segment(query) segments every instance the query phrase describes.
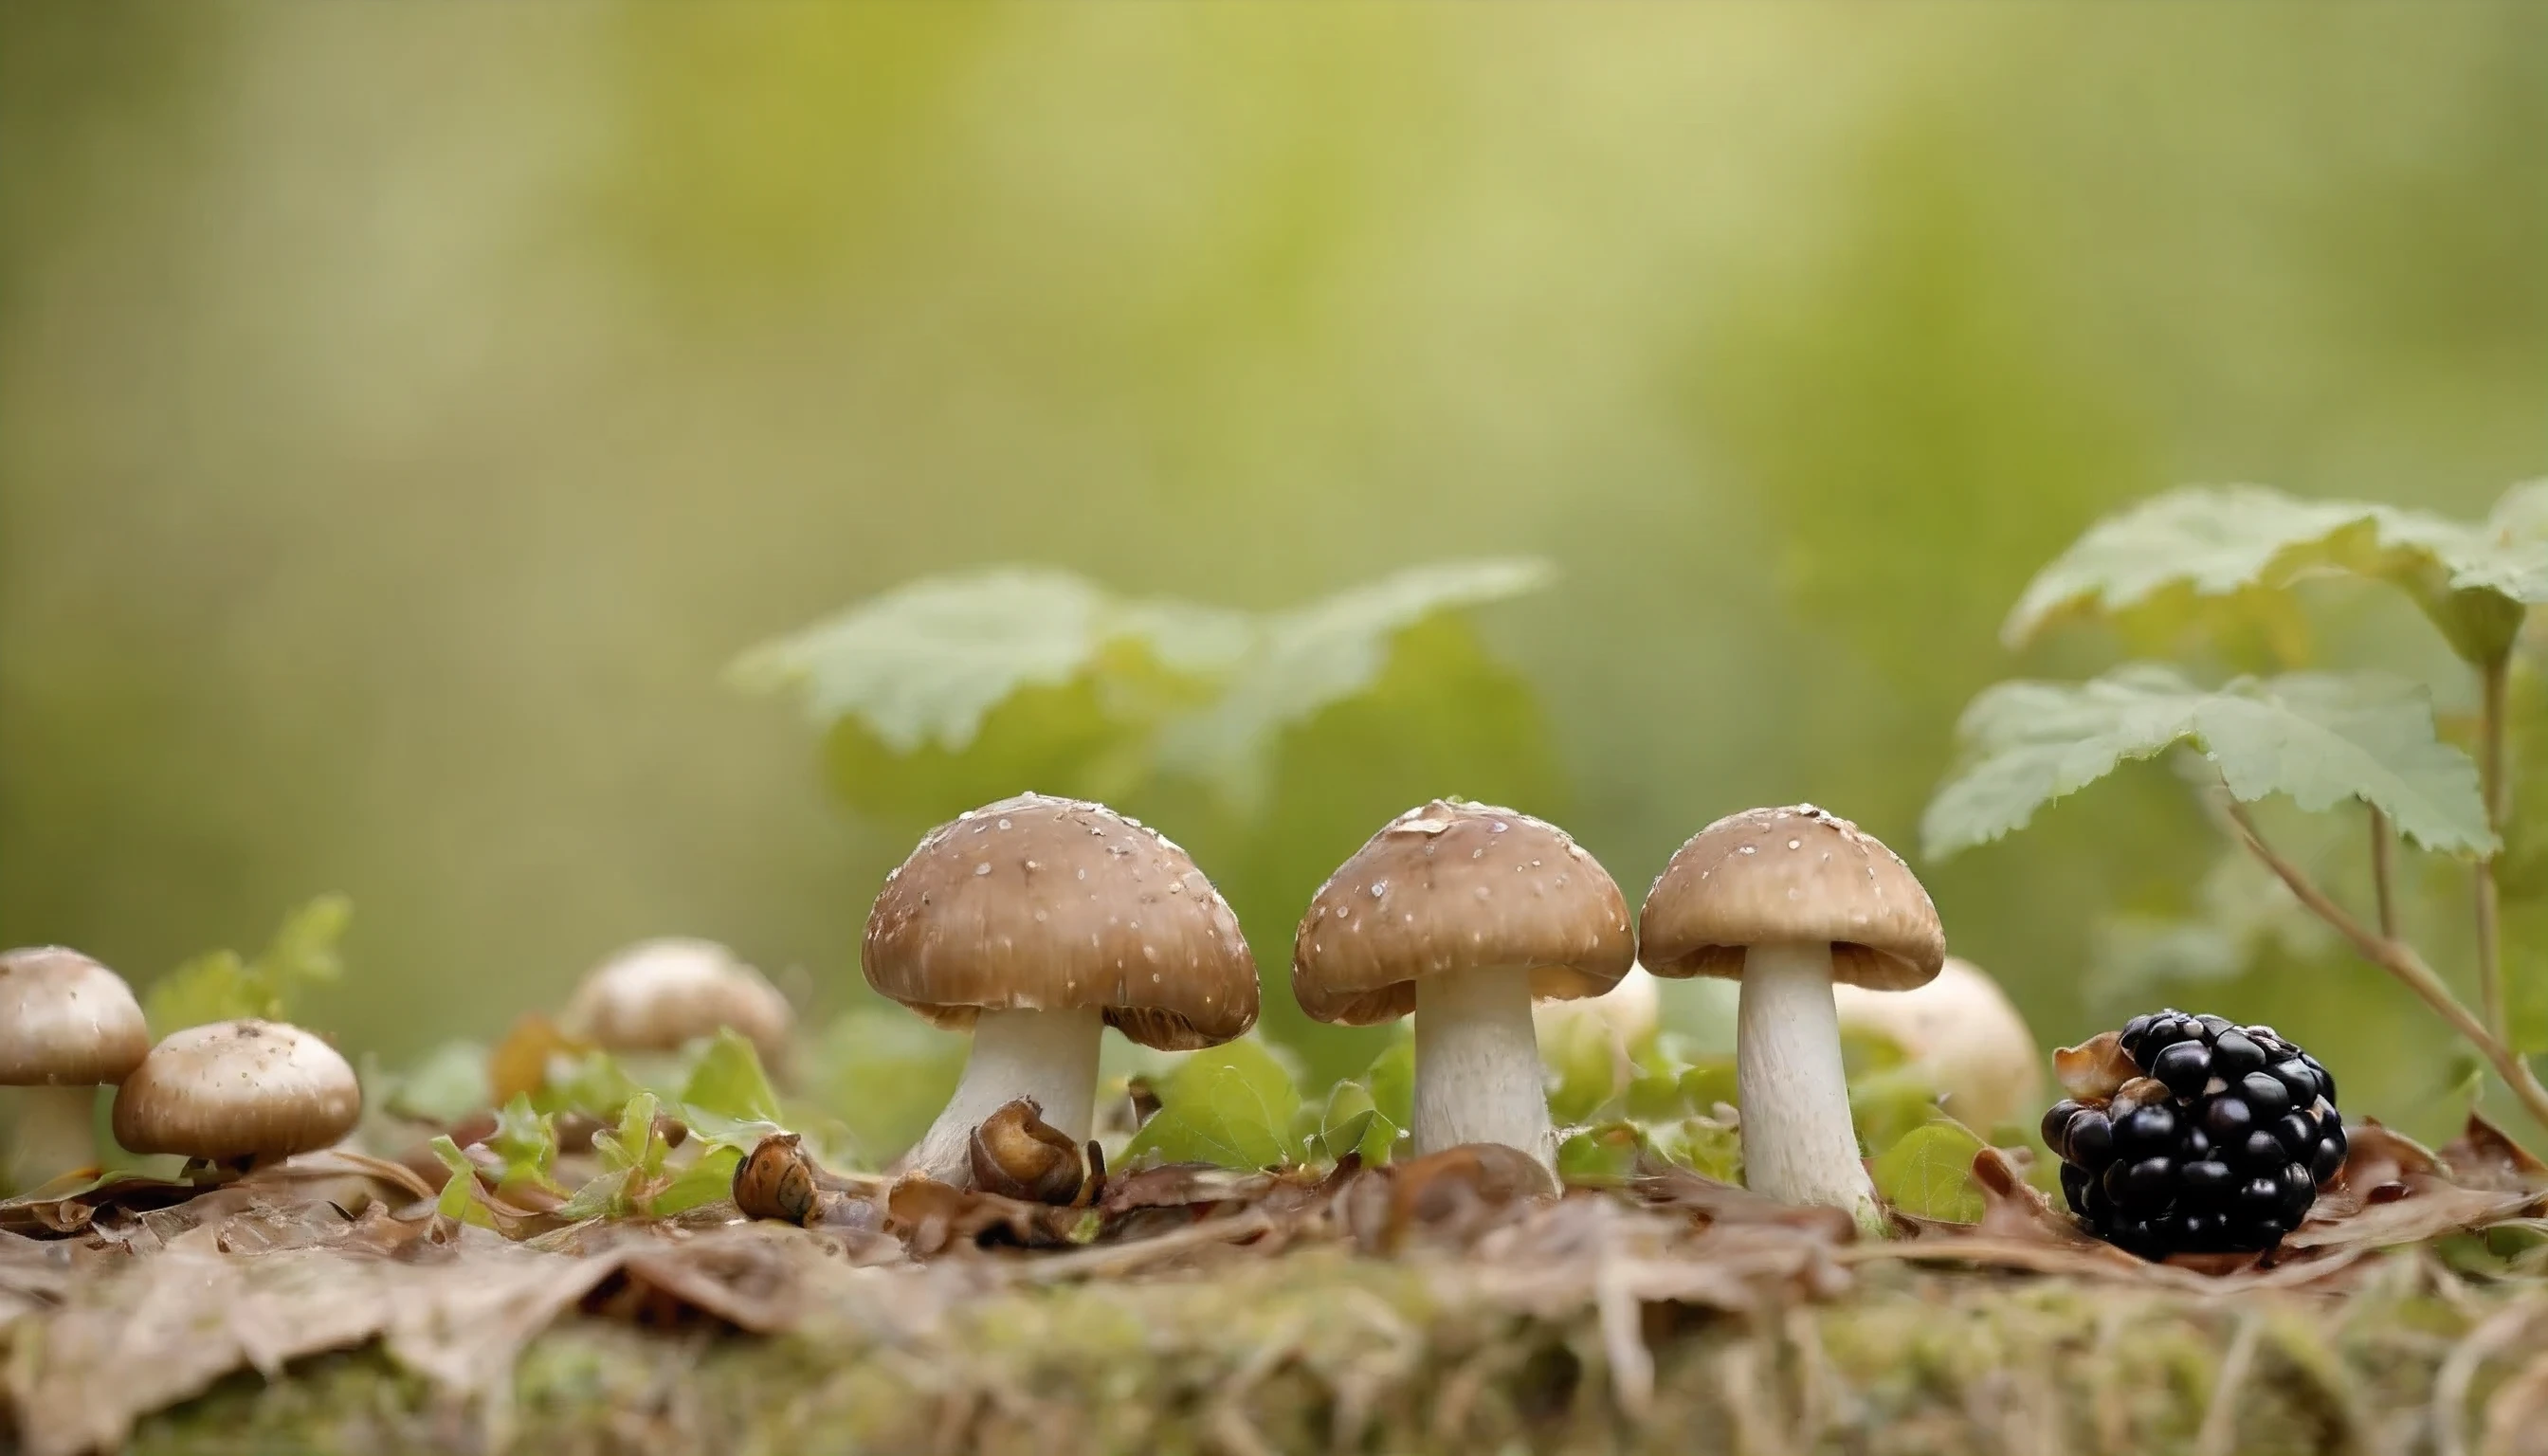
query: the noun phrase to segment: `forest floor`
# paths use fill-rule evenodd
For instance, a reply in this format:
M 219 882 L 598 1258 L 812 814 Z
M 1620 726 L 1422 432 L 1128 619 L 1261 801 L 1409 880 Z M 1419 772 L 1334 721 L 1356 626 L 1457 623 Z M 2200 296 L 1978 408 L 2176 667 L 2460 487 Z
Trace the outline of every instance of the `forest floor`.
M 2509 1453 L 2548 1449 L 2548 1287 L 2541 1274 L 2543 1171 L 2478 1127 L 2436 1155 L 2394 1138 L 2360 1136 L 2344 1184 L 2274 1256 L 2146 1263 L 2084 1239 L 1991 1153 L 1975 1166 L 1991 1206 L 1975 1227 L 1904 1223 L 1896 1239 L 1860 1240 L 1841 1218 L 1781 1208 L 1680 1170 L 1650 1165 L 1622 1188 L 1521 1198 L 1493 1161 L 1447 1155 L 1393 1169 L 1254 1176 L 1173 1165 L 1116 1177 L 1085 1207 L 1056 1209 L 923 1185 L 869 1183 L 831 1193 L 806 1225 L 745 1220 L 724 1202 L 664 1222 L 584 1221 L 520 1238 L 444 1216 L 383 1169 L 312 1161 L 176 1202 L 173 1192 L 0 1205 L 0 1339 L 9 1351 L 1 1446 L 40 1456 L 88 1452 L 945 1452 L 1636 1451 L 1715 1452 Z

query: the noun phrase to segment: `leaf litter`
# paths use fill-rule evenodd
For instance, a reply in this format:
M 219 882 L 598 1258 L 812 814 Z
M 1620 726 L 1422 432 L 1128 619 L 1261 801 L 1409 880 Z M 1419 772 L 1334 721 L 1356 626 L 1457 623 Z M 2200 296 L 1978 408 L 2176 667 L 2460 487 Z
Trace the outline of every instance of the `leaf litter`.
M 670 1217 L 564 1218 L 509 1205 L 465 1158 L 440 1190 L 406 1164 L 341 1152 L 316 1154 L 211 1187 L 135 1177 L 93 1181 L 0 1204 L 0 1336 L 10 1344 L 6 1404 L 27 1456 L 68 1456 L 120 1446 L 140 1417 L 199 1395 L 238 1370 L 278 1379 L 296 1359 L 369 1345 L 481 1421 L 491 1449 L 510 1430 L 512 1370 L 527 1344 L 561 1319 L 606 1320 L 649 1329 L 708 1328 L 761 1336 L 847 1325 L 888 1338 L 918 1337 L 999 1292 L 1031 1287 L 1213 1281 L 1292 1256 L 1387 1261 L 1413 1275 L 1440 1305 L 1544 1320 L 1591 1320 L 1615 1407 L 1634 1418 L 1657 1399 L 1653 1332 L 1690 1315 L 1769 1319 L 1845 1297 L 1871 1269 L 1892 1263 L 2212 1296 L 2254 1287 L 2337 1294 L 2374 1276 L 2376 1251 L 2535 1220 L 2548 1202 L 2548 1167 L 2475 1116 L 2460 1138 L 2436 1152 L 2368 1121 L 2353 1135 L 2347 1168 L 2304 1226 L 2271 1254 L 2143 1261 L 2092 1239 L 2023 1177 L 2022 1156 L 1984 1145 L 1970 1155 L 1971 1223 L 1895 1214 L 1900 1238 L 1861 1242 L 1842 1214 L 1784 1207 L 1648 1153 L 1615 1187 L 1555 1190 L 1537 1163 L 1508 1149 L 1475 1145 L 1371 1168 L 1351 1151 L 1333 1165 L 1248 1172 L 1189 1163 L 1091 1172 L 1061 1203 L 820 1169 L 791 1135 L 772 1135 L 739 1164 L 800 1167 L 810 1196 L 787 1199 L 780 1217 L 753 1219 L 722 1199 Z M 2548 1373 L 2514 1380 L 2507 1398 L 2548 1405 Z M 465 1169 L 469 1201 L 496 1217 L 477 1222 L 446 1211 Z

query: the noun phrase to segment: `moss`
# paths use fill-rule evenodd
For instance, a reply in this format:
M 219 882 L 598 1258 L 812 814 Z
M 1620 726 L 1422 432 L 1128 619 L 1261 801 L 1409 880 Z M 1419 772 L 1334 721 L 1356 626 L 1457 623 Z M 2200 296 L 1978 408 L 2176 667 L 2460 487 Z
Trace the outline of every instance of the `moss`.
M 1872 1269 L 1847 1301 L 1729 1314 L 1649 1306 L 1640 1335 L 1655 1361 L 1653 1408 L 1642 1425 L 1623 1417 L 1613 1392 L 1612 1345 L 1592 1314 L 1537 1318 L 1449 1301 L 1409 1268 L 1315 1251 L 1196 1278 L 1008 1291 L 957 1308 L 928 1339 L 891 1348 L 859 1328 L 812 1326 L 768 1339 L 712 1328 L 653 1332 L 592 1318 L 569 1319 L 534 1341 L 517 1365 L 508 1403 L 458 1405 L 369 1350 L 310 1360 L 273 1385 L 247 1375 L 142 1424 L 139 1453 L 406 1453 L 509 1449 L 575 1456 L 676 1449 L 766 1456 L 962 1450 L 1053 1456 L 1140 1451 L 1240 1456 L 1299 1449 L 1379 1452 L 1958 1453 L 1999 1450 L 2156 1453 L 2197 1450 L 2215 1401 L 2227 1402 L 2210 1449 L 2254 1456 L 2391 1449 L 2425 1421 L 2437 1368 L 2474 1324 L 2534 1286 L 2437 1284 L 2421 1256 L 2403 1256 L 2346 1298 L 2247 1292 L 2233 1299 L 1977 1274 Z M 2473 1413 L 2504 1372 L 2483 1367 L 2472 1391 Z

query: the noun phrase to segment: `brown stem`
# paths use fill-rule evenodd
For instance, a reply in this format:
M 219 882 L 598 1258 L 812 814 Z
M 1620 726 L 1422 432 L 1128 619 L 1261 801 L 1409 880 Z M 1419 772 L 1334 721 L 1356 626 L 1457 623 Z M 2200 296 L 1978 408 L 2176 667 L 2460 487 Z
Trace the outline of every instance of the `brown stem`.
M 2393 865 L 2393 837 L 2390 822 L 2384 811 L 2375 806 L 2370 808 L 2371 862 L 2380 933 L 2386 939 L 2394 940 L 2398 938 Z
M 2247 849 L 2269 867 L 2307 907 L 2351 942 L 2362 956 L 2393 974 L 2455 1029 L 2497 1072 L 2535 1121 L 2548 1128 L 2548 1086 L 2544 1088 L 2523 1060 L 2479 1021 L 2411 946 L 2362 926 L 2302 869 L 2265 844 L 2242 806 L 2224 793 L 2225 809 Z
M 2500 838 L 2507 815 L 2506 780 L 2503 764 L 2508 713 L 2506 703 L 2510 659 L 2508 651 L 2486 665 L 2482 672 L 2483 695 L 2479 763 L 2482 795 L 2490 827 Z M 2499 888 L 2496 876 L 2496 855 L 2490 854 L 2479 863 L 2475 878 L 2476 954 L 2481 1006 L 2489 1032 L 2500 1041 L 2509 1040 L 2508 1021 L 2501 969 Z

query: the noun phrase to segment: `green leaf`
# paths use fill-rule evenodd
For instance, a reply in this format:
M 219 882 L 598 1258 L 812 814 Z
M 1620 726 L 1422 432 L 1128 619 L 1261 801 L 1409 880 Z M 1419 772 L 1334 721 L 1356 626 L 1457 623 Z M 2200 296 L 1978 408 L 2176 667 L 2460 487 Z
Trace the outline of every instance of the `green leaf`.
M 819 725 L 855 716 L 892 753 L 909 754 L 931 744 L 957 753 L 968 747 L 989 709 L 1023 687 L 1060 687 L 1078 677 L 1113 639 L 1138 638 L 1170 667 L 1206 673 L 1225 667 L 1247 649 L 1251 632 L 1242 613 L 1175 602 L 1119 602 L 1096 585 L 1066 572 L 1037 568 L 996 568 L 913 582 L 745 654 L 730 670 L 736 683 L 760 690 L 796 688 Z
M 2247 802 L 2280 792 L 2312 812 L 2357 797 L 2387 811 L 2400 833 L 2433 851 L 2484 854 L 2496 844 L 2479 797 L 2475 766 L 2458 750 L 2436 740 L 2428 697 L 2417 685 L 2374 675 L 2292 674 L 2270 680 L 2241 679 L 2218 690 L 2203 690 L 2166 666 L 2136 663 L 2085 683 L 2003 682 L 1983 691 L 1967 709 L 1957 729 L 1964 744 L 1964 766 L 1938 791 L 1922 821 L 1924 847 L 1932 858 L 1992 841 L 2028 822 L 2039 807 L 2103 777 L 2127 760 L 2146 759 L 2183 741 L 2215 763 L 2233 796 Z
M 721 1028 L 689 1074 L 678 1100 L 685 1106 L 702 1109 L 726 1119 L 774 1125 L 780 1121 L 779 1100 L 768 1079 L 753 1044 L 730 1028 Z
M 1848 1089 L 1853 1122 L 1863 1143 L 1871 1149 L 1887 1149 L 1938 1115 L 1939 1090 L 1928 1070 L 1917 1066 L 1899 1065 L 1853 1079 Z
M 847 1127 L 866 1162 L 879 1166 L 923 1136 L 957 1087 L 969 1048 L 968 1037 L 939 1029 L 898 1007 L 853 1010 L 832 1023 L 805 1050 L 803 1082 L 811 1101 Z
M 549 1190 L 557 1187 L 553 1175 L 559 1150 L 552 1116 L 534 1111 L 526 1095 L 517 1094 L 498 1113 L 496 1130 L 485 1141 L 489 1149 L 504 1160 L 504 1169 L 499 1187 L 524 1181 Z
M 2376 503 L 2302 500 L 2259 486 L 2174 490 L 2099 522 L 2032 582 L 2003 625 L 2002 638 L 2012 649 L 2024 646 L 2056 620 L 2085 615 L 2181 621 L 2200 613 L 2204 600 L 2285 589 L 2307 576 L 2339 571 L 2391 583 L 2409 591 L 2464 658 L 2481 663 L 2508 648 L 2522 603 L 2548 601 L 2548 516 L 2535 488 L 2515 488 L 2487 523 L 2473 525 Z
M 595 1049 L 571 1057 L 552 1056 L 548 1078 L 530 1097 L 535 1108 L 542 1112 L 577 1112 L 597 1119 L 614 1119 L 641 1088 L 608 1052 Z
M 1616 1122 L 1586 1129 L 1563 1139 L 1556 1152 L 1556 1170 L 1561 1181 L 1570 1186 L 1614 1187 L 1625 1183 L 1634 1170 L 1644 1143 L 1643 1135 L 1634 1123 Z
M 627 1101 L 615 1125 L 595 1134 L 592 1146 L 606 1170 L 630 1170 L 649 1177 L 660 1172 L 668 1149 L 655 1132 L 654 1123 L 660 1106 L 653 1094 L 641 1092 Z
M 483 1206 L 476 1169 L 449 1136 L 437 1136 L 427 1144 L 433 1155 L 446 1169 L 449 1175 L 436 1203 L 437 1213 L 448 1219 L 494 1228 L 493 1215 Z
M 634 1169 L 622 1166 L 601 1173 L 578 1188 L 556 1212 L 558 1217 L 570 1222 L 605 1217 L 623 1217 L 632 1211 L 626 1197 L 627 1189 L 635 1173 Z
M 1411 1128 L 1414 1075 L 1414 1057 L 1411 1040 L 1403 1039 L 1394 1042 L 1373 1059 L 1362 1080 L 1381 1116 L 1401 1128 Z
M 1382 1114 L 1368 1089 L 1358 1082 L 1344 1081 L 1332 1088 L 1321 1119 L 1320 1140 L 1330 1158 L 1340 1157 L 1346 1151 L 1358 1151 L 1365 1166 L 1382 1166 L 1390 1161 L 1403 1127 Z
M 157 1036 L 212 1022 L 249 1018 L 289 1021 L 299 993 L 309 985 L 331 983 L 342 977 L 342 966 L 336 947 L 351 916 L 350 902 L 340 894 L 321 895 L 288 915 L 263 954 L 245 962 L 233 952 L 225 950 L 194 957 L 152 985 L 145 1000 L 145 1017 Z
M 1683 1071 L 1678 1081 L 1679 1094 L 1685 1105 L 1694 1112 L 1705 1113 L 1720 1103 L 1740 1107 L 1740 1095 L 1736 1061 L 1728 1056 L 1710 1058 L 1696 1062 Z
M 1648 1148 L 1666 1160 L 1725 1183 L 1741 1185 L 1743 1164 L 1739 1129 L 1705 1116 L 1694 1116 L 1647 1128 Z
M 1985 1144 L 1979 1137 L 1963 1125 L 1942 1117 L 1908 1134 L 1875 1159 L 1870 1170 L 1878 1192 L 1895 1209 L 1916 1217 L 1962 1224 L 1979 1223 L 1987 1207 L 1972 1173 L 1973 1160 Z
M 1172 723 L 1159 744 L 1162 766 L 1212 783 L 1243 813 L 1253 814 L 1264 802 L 1277 737 L 1285 727 L 1311 719 L 1327 706 L 1365 690 L 1380 675 L 1395 637 L 1434 614 L 1509 598 L 1543 589 L 1554 577 L 1551 566 L 1533 558 L 1436 564 L 1411 568 L 1307 605 L 1263 618 L 1228 688 L 1212 706 Z
M 734 1175 L 744 1153 L 735 1147 L 712 1147 L 646 1200 L 642 1211 L 651 1217 L 666 1218 L 730 1196 Z
M 400 1116 L 431 1123 L 453 1124 L 485 1107 L 490 1099 L 489 1050 L 483 1044 L 452 1042 L 441 1045 L 400 1077 L 386 1101 L 390 1111 Z
M 1161 1106 L 1125 1146 L 1126 1159 L 1153 1150 L 1166 1162 L 1206 1162 L 1236 1169 L 1270 1168 L 1296 1159 L 1299 1153 L 1290 1133 L 1301 1099 L 1289 1073 L 1263 1046 L 1249 1038 L 1195 1052 L 1156 1088 Z

